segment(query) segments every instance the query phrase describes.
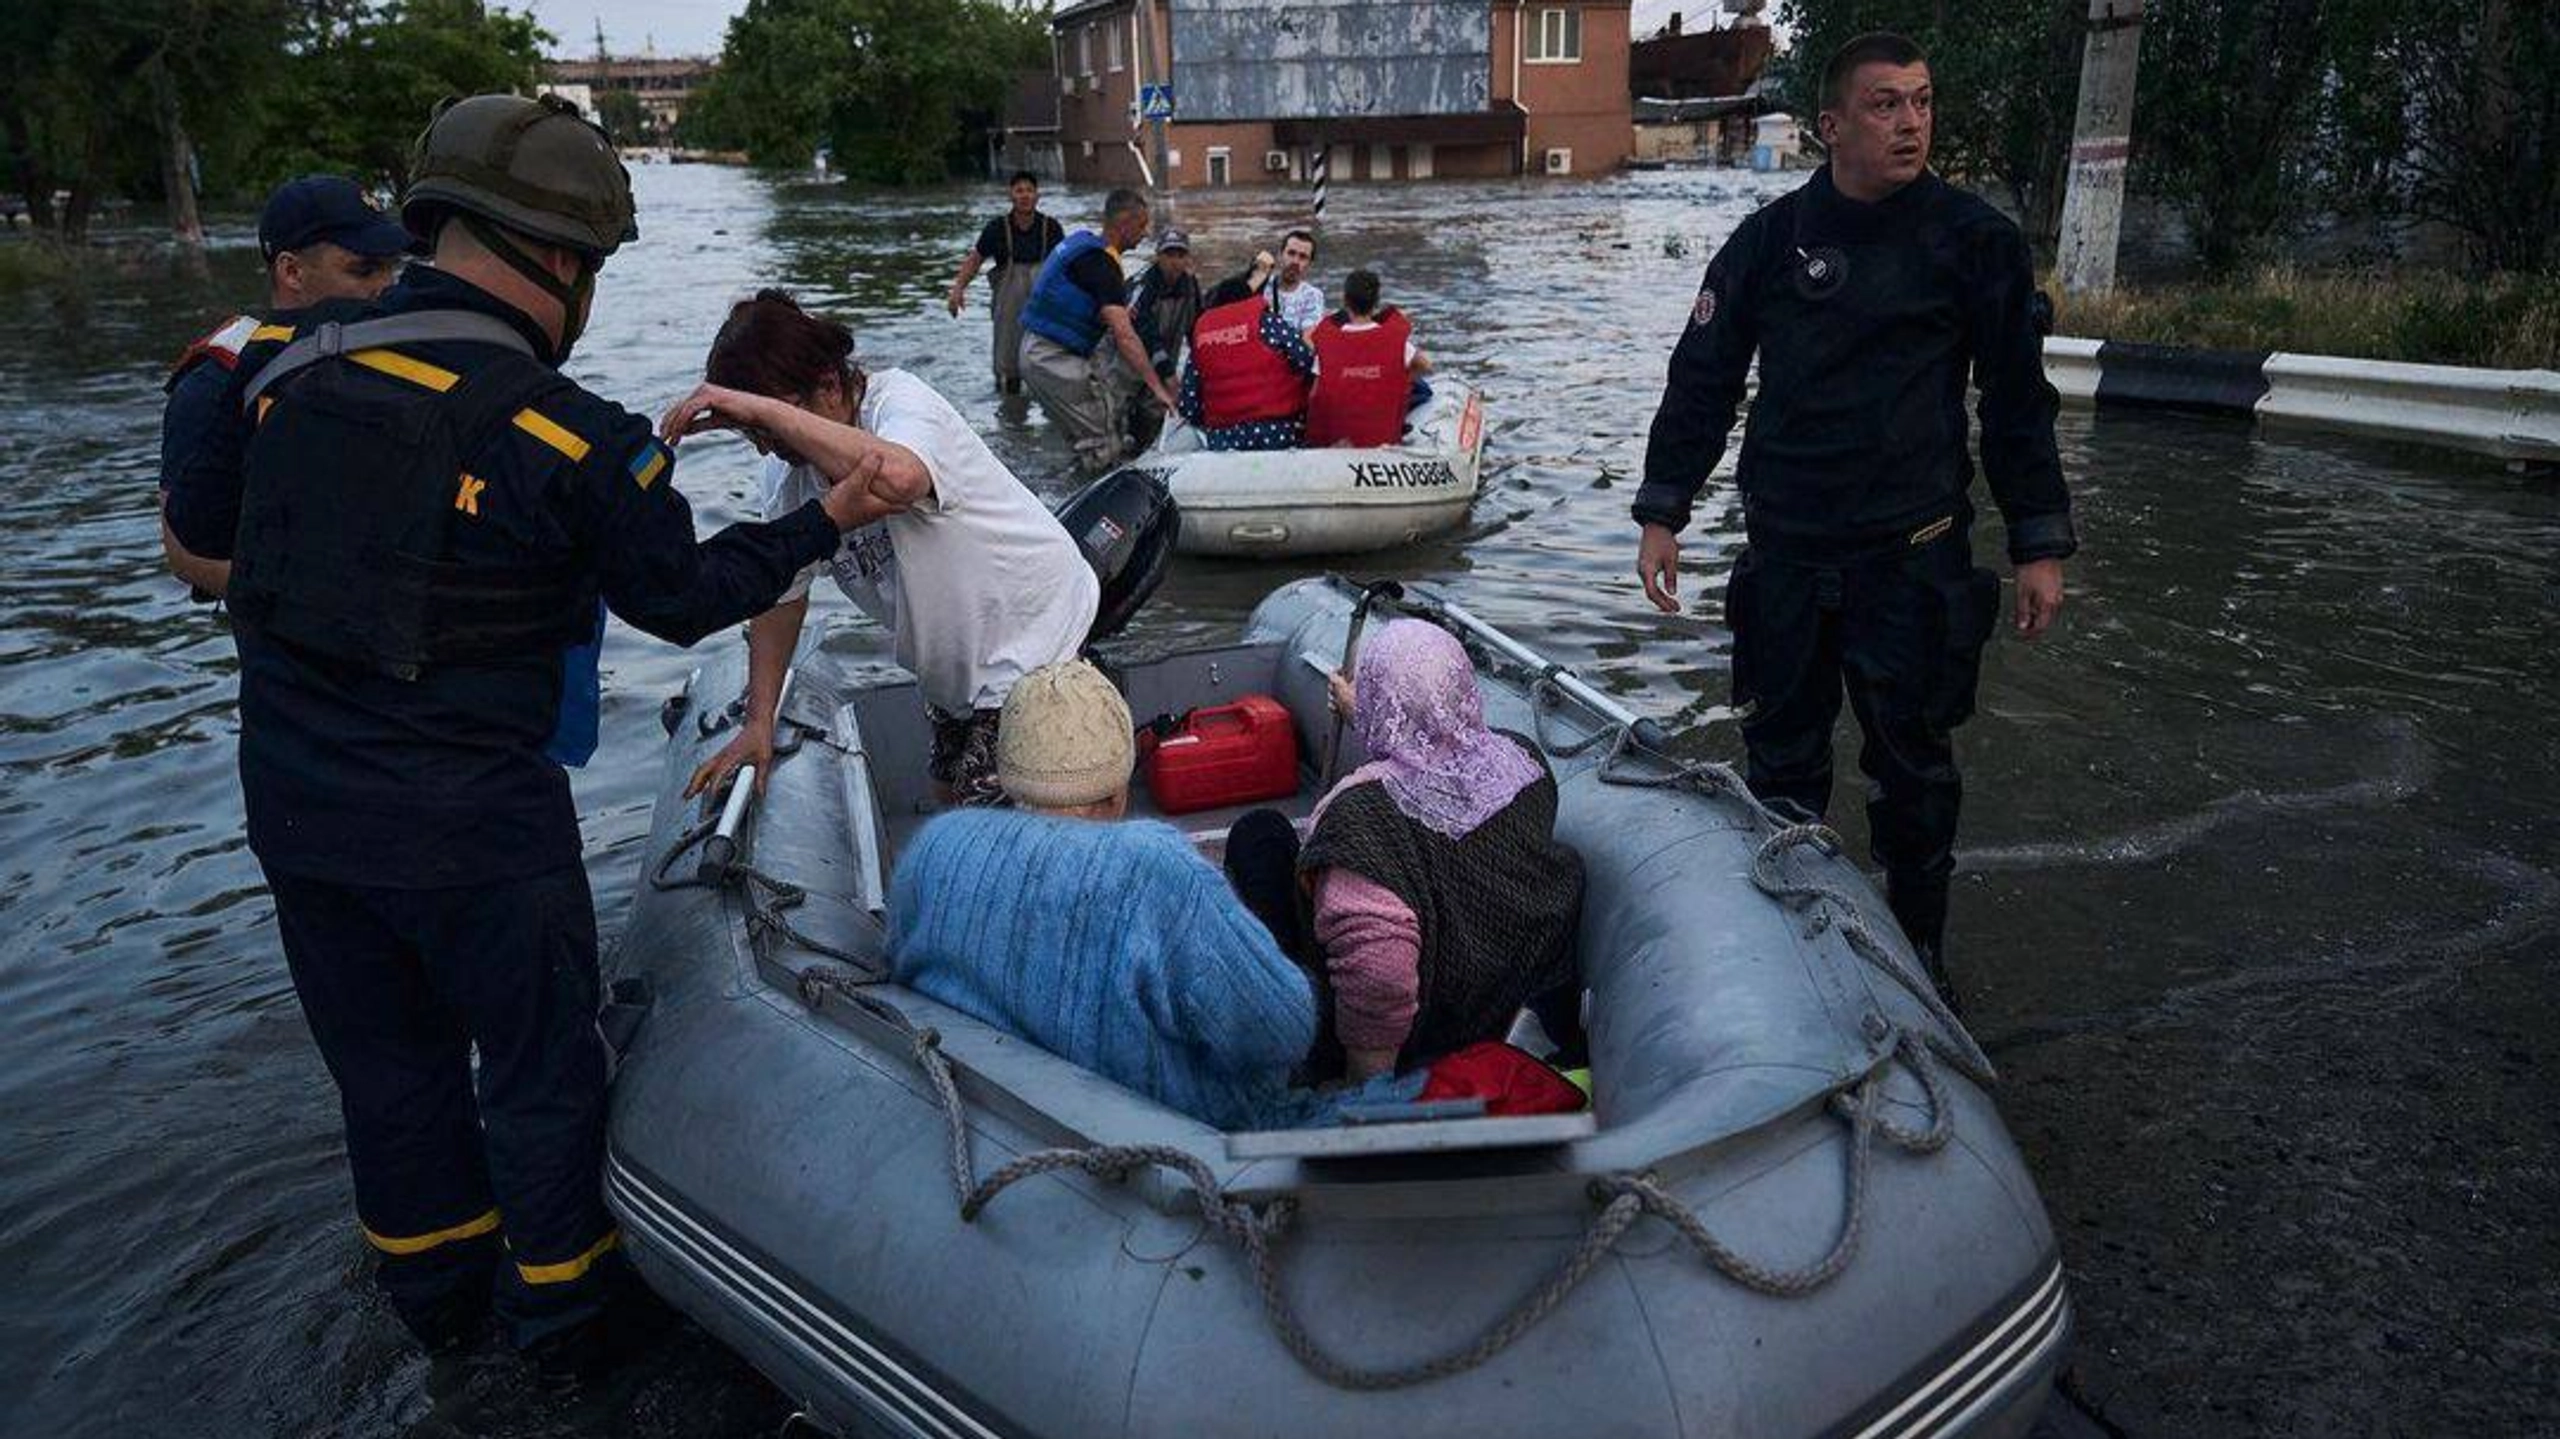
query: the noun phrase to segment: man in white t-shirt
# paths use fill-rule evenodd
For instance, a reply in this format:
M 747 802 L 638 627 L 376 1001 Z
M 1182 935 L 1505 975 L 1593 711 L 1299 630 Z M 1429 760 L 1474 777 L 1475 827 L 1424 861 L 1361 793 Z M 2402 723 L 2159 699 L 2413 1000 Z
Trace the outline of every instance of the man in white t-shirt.
M 665 425 L 675 433 L 724 425 L 741 428 L 768 458 L 761 480 L 764 512 L 787 513 L 873 450 L 887 452 L 874 491 L 893 495 L 879 516 L 848 532 L 834 557 L 801 573 L 781 602 L 749 624 L 750 684 L 741 734 L 697 772 L 689 793 L 716 786 L 740 763 L 757 763 L 759 779 L 768 772 L 780 689 L 805 620 L 809 584 L 823 567 L 846 596 L 891 633 L 896 661 L 916 676 L 933 722 L 932 776 L 946 804 L 1000 804 L 995 742 L 1001 707 L 1014 682 L 1034 668 L 1076 656 L 1093 625 L 1100 583 L 1075 543 L 1046 506 L 1014 477 L 948 402 L 912 374 L 893 369 L 867 375 L 844 359 L 841 375 L 822 375 L 799 402 L 706 384 L 671 411 Z
M 1306 278 L 1315 257 L 1315 236 L 1303 229 L 1290 231 L 1284 238 L 1277 272 L 1270 285 L 1270 297 L 1274 307 L 1293 330 L 1302 336 L 1322 320 L 1326 310 L 1323 288 Z

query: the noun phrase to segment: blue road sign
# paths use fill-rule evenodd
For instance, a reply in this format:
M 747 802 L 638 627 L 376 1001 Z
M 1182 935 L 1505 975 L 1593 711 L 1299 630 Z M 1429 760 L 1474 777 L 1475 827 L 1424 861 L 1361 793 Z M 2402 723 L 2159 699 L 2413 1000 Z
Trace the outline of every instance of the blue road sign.
M 1141 87 L 1140 107 L 1142 118 L 1149 120 L 1171 120 L 1175 115 L 1175 105 L 1173 87 L 1169 84 L 1149 84 Z

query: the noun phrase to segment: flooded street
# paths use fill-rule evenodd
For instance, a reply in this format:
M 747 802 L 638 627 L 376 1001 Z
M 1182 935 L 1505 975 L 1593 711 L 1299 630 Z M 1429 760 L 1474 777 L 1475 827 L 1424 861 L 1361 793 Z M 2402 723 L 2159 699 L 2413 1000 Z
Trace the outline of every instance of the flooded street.
M 2106 1420 L 2135 1435 L 2529 1433 L 2560 1405 L 2560 697 L 2560 488 L 2457 455 L 2196 420 L 2065 411 L 2061 438 L 2084 540 L 2062 629 L 2037 646 L 1997 642 L 1961 750 L 1970 783 L 1950 954 L 2063 1245 L 2078 1307 L 2078 1390 Z M 427 1366 L 364 1283 L 332 1088 L 302 1024 L 241 827 L 230 638 L 162 572 L 153 509 L 161 372 L 188 338 L 257 297 L 254 240 L 238 218 L 219 228 L 210 282 L 113 251 L 74 289 L 0 294 L 0 967 L 0 1434 L 388 1435 L 420 1431 Z M 1688 614 L 1659 618 L 1635 589 L 1629 501 L 1665 360 L 1712 248 L 1778 181 L 1691 171 L 1564 186 L 1519 182 L 1335 189 L 1317 275 L 1375 266 L 1440 368 L 1487 394 L 1487 490 L 1465 530 L 1358 567 L 1432 582 L 1677 730 L 1725 695 L 1716 599 L 1741 526 L 1731 492 L 1704 497 L 1686 549 Z M 909 367 L 950 396 L 1035 489 L 1063 492 L 1066 446 L 1017 399 L 999 414 L 988 369 L 984 284 L 956 323 L 939 302 L 966 243 L 1002 202 L 992 186 L 894 194 L 781 183 L 722 168 L 640 168 L 641 241 L 613 261 L 571 373 L 652 415 L 691 383 L 728 302 L 771 283 L 853 321 L 864 365 Z M 576 782 L 603 933 L 616 932 L 637 878 L 662 739 L 656 711 L 697 661 L 617 625 L 607 644 L 602 748 Z M 709 1341 L 679 1336 L 610 1412 L 536 1412 L 507 1433 L 769 1435 L 791 1406 Z M 1183 561 L 1134 631 L 1153 644 L 1227 636 L 1267 589 L 1309 568 Z M 1232 190 L 1178 205 L 1213 277 L 1298 220 L 1297 193 Z M 749 504 L 754 455 L 725 437 L 686 446 L 678 479 L 708 530 Z M 824 585 L 831 646 L 876 649 L 876 633 Z M 1863 823 L 1846 750 L 1834 819 L 1863 854 Z M 1053 191 L 1045 206 L 1072 225 L 1092 220 L 1100 196 Z

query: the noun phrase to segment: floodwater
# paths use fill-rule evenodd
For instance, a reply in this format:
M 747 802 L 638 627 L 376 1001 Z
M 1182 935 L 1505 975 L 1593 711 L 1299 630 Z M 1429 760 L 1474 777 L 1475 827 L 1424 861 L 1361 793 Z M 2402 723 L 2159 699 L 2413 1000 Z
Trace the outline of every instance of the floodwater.
M 2141 1435 L 2524 1433 L 2560 1409 L 2560 964 L 2560 725 L 2560 492 L 2464 457 L 2191 420 L 2066 412 L 2061 436 L 2086 538 L 2064 627 L 2040 645 L 1996 644 L 1962 752 L 1972 781 L 1952 954 L 2063 1242 L 2080 1311 L 2076 1390 L 2109 1423 Z M 427 1371 L 364 1282 L 329 1082 L 303 1030 L 239 818 L 230 641 L 160 573 L 152 494 L 160 367 L 196 330 L 255 296 L 254 246 L 234 222 L 201 279 L 128 252 L 69 289 L 0 295 L 0 1087 L 0 1433 L 41 1436 L 425 1433 Z M 1729 495 L 1702 504 L 1681 618 L 1657 618 L 1634 590 L 1628 501 L 1665 358 L 1711 249 L 1774 183 L 1695 171 L 1601 182 L 1336 189 L 1320 272 L 1376 264 L 1443 368 L 1487 392 L 1492 478 L 1467 530 L 1361 568 L 1432 581 L 1675 726 L 1722 698 L 1725 646 L 1714 602 L 1739 524 Z M 956 323 L 938 301 L 965 243 L 998 202 L 990 187 L 882 195 L 701 168 L 642 168 L 643 241 L 613 262 L 573 374 L 651 413 L 687 385 L 726 301 L 772 282 L 855 321 L 866 365 L 911 367 L 954 398 L 1034 487 L 1058 493 L 1064 446 L 1019 408 L 999 413 L 987 373 L 983 286 Z M 693 661 L 617 627 L 607 647 L 603 748 L 576 783 L 604 932 L 617 930 L 641 861 L 662 700 Z M 636 1384 L 606 1400 L 455 1424 L 511 1434 L 767 1435 L 790 1407 L 708 1340 L 679 1331 Z M 1164 643 L 1224 635 L 1291 567 L 1183 563 L 1137 631 Z M 1242 191 L 1182 201 L 1180 218 L 1216 267 L 1277 239 L 1297 197 Z M 679 478 L 707 528 L 742 512 L 753 457 L 725 438 L 687 447 Z M 876 641 L 831 594 L 838 646 Z M 1098 196 L 1053 194 L 1053 211 L 1084 220 Z M 1852 785 L 1834 816 L 1862 844 Z

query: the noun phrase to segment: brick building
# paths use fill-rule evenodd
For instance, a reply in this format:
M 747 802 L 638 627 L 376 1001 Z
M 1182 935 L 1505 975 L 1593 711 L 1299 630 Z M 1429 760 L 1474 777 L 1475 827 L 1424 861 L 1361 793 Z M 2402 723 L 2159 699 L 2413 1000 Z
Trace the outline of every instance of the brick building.
M 1177 118 L 1168 128 L 1171 181 L 1181 187 L 1303 182 L 1319 147 L 1335 182 L 1523 174 L 1594 175 L 1617 170 L 1631 154 L 1628 0 L 1081 0 L 1052 16 L 1060 160 L 1066 177 L 1081 184 L 1140 183 L 1155 159 L 1135 118 L 1140 86 L 1172 82 Z

